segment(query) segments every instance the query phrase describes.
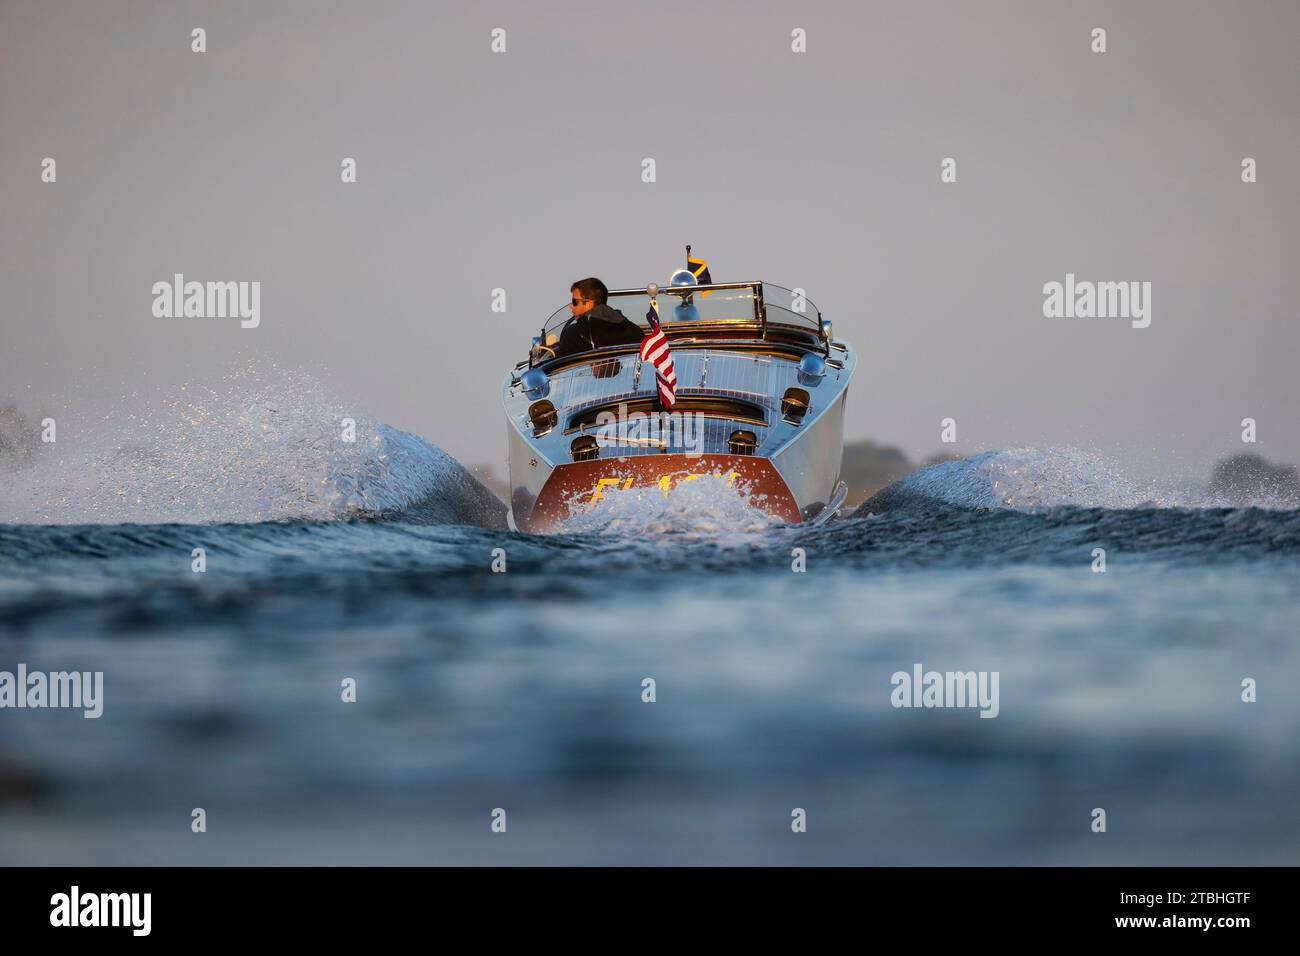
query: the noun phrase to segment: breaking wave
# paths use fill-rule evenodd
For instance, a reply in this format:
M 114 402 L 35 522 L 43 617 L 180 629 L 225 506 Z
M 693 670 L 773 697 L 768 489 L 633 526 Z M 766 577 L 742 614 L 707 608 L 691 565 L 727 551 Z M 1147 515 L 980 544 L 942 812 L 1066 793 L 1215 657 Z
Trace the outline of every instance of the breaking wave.
M 504 505 L 454 459 L 432 443 L 355 412 L 330 399 L 322 385 L 305 373 L 276 370 L 269 377 L 244 368 L 216 388 L 181 386 L 143 412 L 107 414 L 85 436 L 64 435 L 25 465 L 0 472 L 0 522 L 19 524 L 234 523 L 374 517 L 397 513 L 414 520 L 504 527 Z
M 1031 510 L 1068 506 L 1119 510 L 1145 508 L 1296 508 L 1297 502 L 1263 488 L 1245 489 L 1233 495 L 1214 493 L 1195 483 L 1170 480 L 1135 480 L 1114 462 L 1098 454 L 1066 447 L 1045 449 L 1019 448 L 987 451 L 964 458 L 935 464 L 906 476 L 873 496 L 854 513 L 856 517 L 901 508 L 941 504 L 959 508 Z

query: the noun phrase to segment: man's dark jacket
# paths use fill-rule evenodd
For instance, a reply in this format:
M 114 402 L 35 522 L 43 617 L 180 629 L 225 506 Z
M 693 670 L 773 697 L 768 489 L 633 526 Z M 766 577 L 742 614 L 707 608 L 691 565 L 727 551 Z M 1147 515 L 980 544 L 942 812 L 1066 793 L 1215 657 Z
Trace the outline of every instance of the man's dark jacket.
M 621 312 L 605 304 L 599 304 L 586 314 L 570 319 L 563 329 L 556 347 L 556 357 L 607 346 L 626 344 L 639 345 L 644 337 L 641 329 Z

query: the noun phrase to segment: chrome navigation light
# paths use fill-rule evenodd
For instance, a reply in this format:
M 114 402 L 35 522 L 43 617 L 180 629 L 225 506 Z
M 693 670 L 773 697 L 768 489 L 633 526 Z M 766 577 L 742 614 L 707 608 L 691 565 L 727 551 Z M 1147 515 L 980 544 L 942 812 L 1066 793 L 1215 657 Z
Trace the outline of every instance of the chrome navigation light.
M 728 438 L 728 450 L 731 455 L 753 456 L 757 447 L 757 440 L 754 432 L 747 430 L 734 430 Z
M 781 407 L 783 418 L 788 423 L 797 426 L 801 423 L 810 406 L 810 397 L 808 391 L 795 387 L 789 387 L 782 396 Z
M 574 439 L 571 445 L 571 451 L 572 457 L 575 462 L 597 459 L 599 455 L 599 447 L 598 440 L 592 435 L 581 435 Z
M 525 395 L 531 398 L 538 399 L 547 397 L 549 393 L 549 378 L 546 372 L 539 368 L 532 368 L 522 374 L 520 381 Z
M 801 384 L 807 386 L 817 386 L 825 376 L 826 362 L 822 355 L 810 352 L 803 355 L 798 365 L 798 379 Z
M 558 414 L 553 404 L 548 400 L 540 400 L 531 404 L 528 410 L 528 415 L 534 430 L 534 437 L 541 437 L 551 431 L 558 422 Z

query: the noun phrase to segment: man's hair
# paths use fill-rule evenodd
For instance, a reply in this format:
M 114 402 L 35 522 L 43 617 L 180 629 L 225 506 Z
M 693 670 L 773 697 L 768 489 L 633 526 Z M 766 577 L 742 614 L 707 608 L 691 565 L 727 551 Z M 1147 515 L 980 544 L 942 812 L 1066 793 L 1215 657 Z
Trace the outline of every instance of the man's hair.
M 589 277 L 577 281 L 572 284 L 571 291 L 576 289 L 583 298 L 592 300 L 597 305 L 607 304 L 608 290 L 602 281 L 595 277 Z

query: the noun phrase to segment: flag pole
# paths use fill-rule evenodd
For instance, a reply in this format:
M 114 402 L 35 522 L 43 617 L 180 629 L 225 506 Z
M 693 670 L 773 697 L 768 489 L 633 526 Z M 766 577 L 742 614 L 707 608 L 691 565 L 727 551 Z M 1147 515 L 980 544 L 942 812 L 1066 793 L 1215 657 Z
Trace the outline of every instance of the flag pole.
M 643 360 L 639 350 L 634 374 L 633 391 L 639 390 L 639 380 L 641 372 Z M 647 293 L 650 299 L 657 316 L 657 301 L 658 285 L 653 283 L 647 286 Z
M 691 244 L 686 244 L 686 271 L 694 275 L 691 265 Z M 693 293 L 685 293 L 682 298 L 682 303 L 688 305 L 693 303 Z
M 660 321 L 659 309 L 657 299 L 659 288 L 657 284 L 651 283 L 647 288 L 656 323 L 658 325 Z M 656 370 L 654 400 L 656 409 L 661 413 L 664 411 L 660 391 L 658 374 Z

